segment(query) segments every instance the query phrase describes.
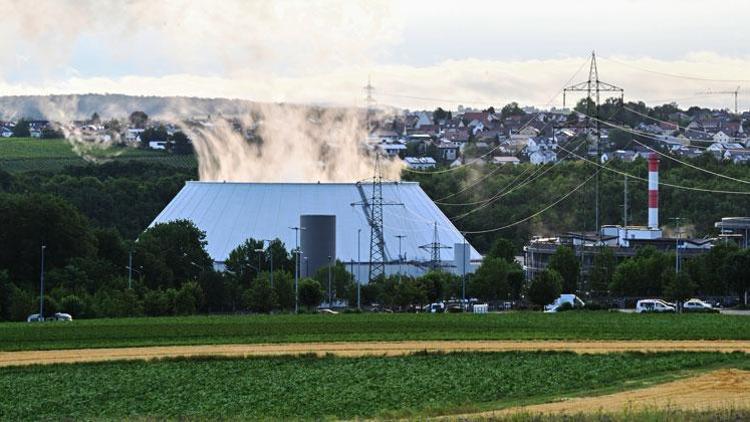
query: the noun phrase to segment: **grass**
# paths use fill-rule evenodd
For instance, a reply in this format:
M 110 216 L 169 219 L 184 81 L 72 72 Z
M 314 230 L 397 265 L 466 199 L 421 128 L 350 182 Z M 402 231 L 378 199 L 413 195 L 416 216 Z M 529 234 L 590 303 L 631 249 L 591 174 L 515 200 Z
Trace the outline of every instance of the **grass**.
M 610 422 L 614 421 L 627 422 L 719 422 L 724 421 L 733 422 L 750 420 L 750 410 L 727 408 L 703 411 L 672 409 L 659 409 L 632 411 L 625 411 L 613 413 L 574 414 L 562 418 L 558 415 L 543 415 L 519 414 L 505 417 L 491 418 L 486 420 L 508 422 L 525 422 L 529 421 L 538 422 L 557 421 L 561 420 L 584 422 Z
M 714 314 L 644 315 L 599 311 L 544 314 L 540 312 L 515 312 L 483 315 L 461 314 L 369 314 L 206 316 L 78 320 L 68 323 L 0 323 L 0 351 L 169 345 L 264 343 L 334 341 L 423 340 L 705 340 L 750 340 L 750 317 Z
M 0 169 L 10 172 L 41 171 L 58 171 L 67 166 L 77 166 L 86 165 L 89 161 L 76 154 L 69 142 L 63 139 L 7 138 L 0 138 Z M 179 167 L 195 167 L 197 164 L 193 156 L 177 156 L 161 151 L 154 151 L 123 147 L 113 147 L 106 149 L 93 148 L 87 150 L 86 154 L 89 160 L 128 160 L 151 161 L 159 162 Z
M 0 369 L 0 414 L 4 420 L 54 419 L 197 418 L 287 419 L 291 418 L 418 417 L 447 413 L 476 411 L 542 401 L 604 389 L 608 391 L 637 387 L 633 380 L 645 381 L 677 372 L 725 366 L 746 367 L 749 362 L 745 354 L 690 353 L 583 355 L 568 353 L 457 353 L 453 354 L 422 354 L 400 357 L 377 357 L 355 358 L 278 357 L 235 359 L 175 359 L 152 362 L 120 362 L 20 367 Z

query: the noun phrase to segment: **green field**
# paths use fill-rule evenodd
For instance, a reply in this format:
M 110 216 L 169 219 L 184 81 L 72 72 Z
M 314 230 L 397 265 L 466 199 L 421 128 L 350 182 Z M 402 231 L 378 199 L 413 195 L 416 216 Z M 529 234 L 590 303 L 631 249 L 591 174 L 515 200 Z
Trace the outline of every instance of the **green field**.
M 0 351 L 20 350 L 171 345 L 337 341 L 420 340 L 643 340 L 663 339 L 668 340 L 750 340 L 750 317 L 713 314 L 645 315 L 598 311 L 583 311 L 552 314 L 537 312 L 516 312 L 483 315 L 461 314 L 371 314 L 208 316 L 77 320 L 70 323 L 0 323 Z
M 7 138 L 0 138 L 0 169 L 13 173 L 29 171 L 58 171 L 67 166 L 78 166 L 85 165 L 92 160 L 107 160 L 122 161 L 133 160 L 155 162 L 181 167 L 195 167 L 197 163 L 192 155 L 180 156 L 161 151 L 154 151 L 125 147 L 112 147 L 107 149 L 91 148 L 86 151 L 87 160 L 75 153 L 70 143 L 63 139 Z
M 158 418 L 297 418 L 317 419 L 327 417 L 345 418 L 379 416 L 417 416 L 453 412 L 468 412 L 545 401 L 556 397 L 641 387 L 645 383 L 663 381 L 689 370 L 705 370 L 720 367 L 747 367 L 750 362 L 745 354 L 691 353 L 583 355 L 568 353 L 459 353 L 455 354 L 421 354 L 399 357 L 338 358 L 290 357 L 231 359 L 173 359 L 154 362 L 123 362 L 19 367 L 0 369 L 0 414 L 4 420 Z

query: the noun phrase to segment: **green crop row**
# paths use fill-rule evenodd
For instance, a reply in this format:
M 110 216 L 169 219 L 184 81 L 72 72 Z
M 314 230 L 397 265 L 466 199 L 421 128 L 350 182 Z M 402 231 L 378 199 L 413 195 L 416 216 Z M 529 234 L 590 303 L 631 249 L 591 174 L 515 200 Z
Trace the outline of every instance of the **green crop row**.
M 750 340 L 750 317 L 712 314 L 652 315 L 629 314 L 600 311 L 586 311 L 555 314 L 544 314 L 540 312 L 516 312 L 483 315 L 463 314 L 370 314 L 205 316 L 79 320 L 68 323 L 0 323 L 0 350 L 20 350 L 143 346 L 156 345 L 302 342 L 333 341 L 425 340 L 698 340 Z
M 279 357 L 236 359 L 181 359 L 150 362 L 123 362 L 19 367 L 0 369 L 0 414 L 4 420 L 120 418 L 276 418 L 283 419 L 303 417 L 313 419 L 328 417 L 344 418 L 382 416 L 416 416 L 472 411 L 544 401 L 560 396 L 639 387 L 645 382 L 662 381 L 681 371 L 713 368 L 721 366 L 745 367 L 749 362 L 745 354 L 691 353 L 584 355 L 568 353 L 461 353 L 457 354 L 422 354 L 400 357 L 375 357 L 353 358 Z

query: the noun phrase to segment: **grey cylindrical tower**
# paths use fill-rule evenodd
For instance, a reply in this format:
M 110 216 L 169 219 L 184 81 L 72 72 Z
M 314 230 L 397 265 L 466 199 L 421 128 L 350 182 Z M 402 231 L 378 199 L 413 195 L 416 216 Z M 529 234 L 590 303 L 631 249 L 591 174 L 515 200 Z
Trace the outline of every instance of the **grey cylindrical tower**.
M 301 251 L 300 272 L 304 278 L 313 276 L 318 269 L 329 265 L 329 257 L 332 264 L 336 259 L 336 219 L 335 215 L 300 215 L 301 238 L 300 247 Z

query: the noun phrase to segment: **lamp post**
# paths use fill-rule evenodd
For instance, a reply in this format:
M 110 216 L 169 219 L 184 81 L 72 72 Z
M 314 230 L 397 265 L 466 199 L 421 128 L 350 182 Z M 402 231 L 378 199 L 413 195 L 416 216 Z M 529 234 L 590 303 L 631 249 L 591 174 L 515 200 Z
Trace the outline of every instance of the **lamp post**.
M 360 247 L 360 243 L 361 227 L 357 231 L 357 254 L 358 258 L 357 273 L 357 306 L 360 311 L 361 309 L 361 283 L 360 272 L 361 262 Z
M 406 235 L 395 235 L 396 238 L 398 238 L 399 250 L 399 254 L 398 258 L 399 258 L 398 268 L 399 284 L 401 283 L 402 277 L 401 273 L 402 271 L 402 248 L 401 250 L 402 243 L 402 239 L 406 237 Z
M 41 319 L 44 320 L 44 269 L 45 255 L 46 245 L 41 245 L 41 254 L 40 277 L 40 309 L 39 314 Z
M 462 309 L 465 305 L 466 297 L 466 254 L 467 246 L 465 234 L 462 233 L 463 238 L 462 263 L 462 269 L 463 267 L 462 274 Z
M 258 269 L 257 267 L 258 276 L 259 278 L 261 271 L 261 255 L 264 251 L 263 247 L 254 249 L 254 252 L 256 252 L 258 256 Z
M 331 287 L 332 289 L 331 280 L 332 271 L 331 264 L 331 257 L 329 254 L 328 259 L 328 298 L 329 308 L 332 308 L 332 292 Z
M 132 289 L 132 253 L 133 255 L 132 248 L 129 250 L 128 265 L 128 289 Z
M 295 314 L 298 314 L 299 302 L 298 292 L 299 276 L 299 230 L 306 230 L 298 226 L 289 228 L 295 231 L 295 282 L 294 286 L 295 296 Z

